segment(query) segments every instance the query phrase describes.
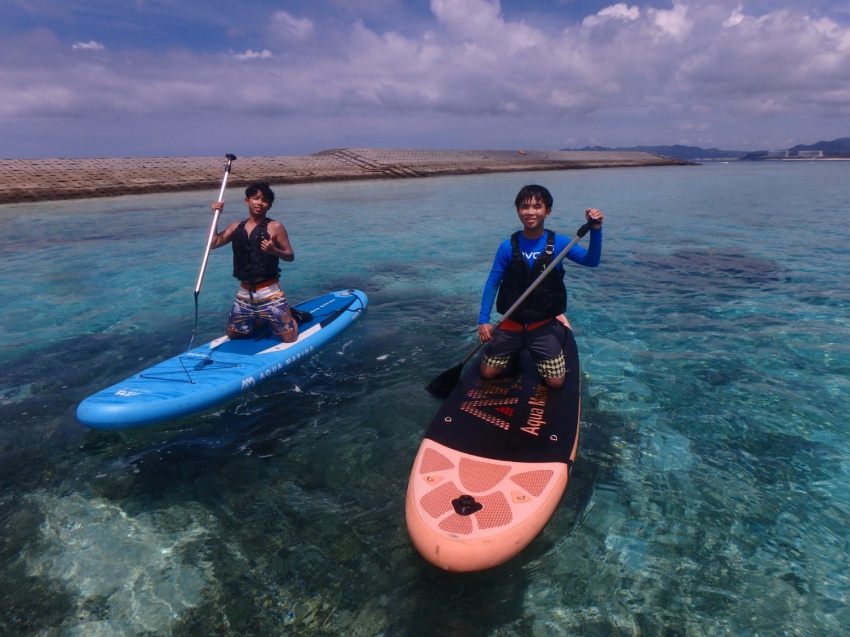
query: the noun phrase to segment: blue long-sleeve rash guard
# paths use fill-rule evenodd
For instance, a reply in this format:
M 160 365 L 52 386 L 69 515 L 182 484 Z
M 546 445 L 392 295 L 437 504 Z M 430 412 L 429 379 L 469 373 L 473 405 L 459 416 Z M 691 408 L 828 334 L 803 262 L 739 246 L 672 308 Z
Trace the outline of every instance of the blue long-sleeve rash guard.
M 484 288 L 479 317 L 479 325 L 490 323 L 490 315 L 505 271 L 512 258 L 511 240 L 507 238 L 499 247 L 491 270 Z M 591 229 L 589 245 L 587 249 L 577 244 L 570 249 L 565 258 L 584 266 L 595 267 L 600 263 L 602 244 L 602 229 Z M 548 233 L 544 233 L 541 237 L 535 240 L 526 239 L 521 233 L 519 237 L 519 248 L 532 268 L 537 258 L 545 248 Z M 572 239 L 556 233 L 553 252 L 558 255 Z M 556 266 L 563 272 L 563 261 Z

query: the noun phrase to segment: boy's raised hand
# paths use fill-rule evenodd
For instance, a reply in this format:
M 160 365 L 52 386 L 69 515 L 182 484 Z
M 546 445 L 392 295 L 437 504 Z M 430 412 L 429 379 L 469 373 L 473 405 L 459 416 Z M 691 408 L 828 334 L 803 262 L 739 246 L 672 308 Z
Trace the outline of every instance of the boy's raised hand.
M 604 220 L 604 216 L 602 212 L 595 208 L 587 208 L 586 211 L 586 219 L 588 224 L 590 225 L 591 229 L 600 229 L 602 224 Z

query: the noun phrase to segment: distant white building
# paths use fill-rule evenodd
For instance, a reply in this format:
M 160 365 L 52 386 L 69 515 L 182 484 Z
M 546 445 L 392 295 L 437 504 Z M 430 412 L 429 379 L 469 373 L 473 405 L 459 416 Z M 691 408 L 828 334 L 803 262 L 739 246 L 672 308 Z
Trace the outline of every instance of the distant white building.
M 772 150 L 767 152 L 767 157 L 770 159 L 784 159 L 795 158 L 804 159 L 823 158 L 824 154 L 822 150 L 802 150 L 792 154 L 791 150 Z

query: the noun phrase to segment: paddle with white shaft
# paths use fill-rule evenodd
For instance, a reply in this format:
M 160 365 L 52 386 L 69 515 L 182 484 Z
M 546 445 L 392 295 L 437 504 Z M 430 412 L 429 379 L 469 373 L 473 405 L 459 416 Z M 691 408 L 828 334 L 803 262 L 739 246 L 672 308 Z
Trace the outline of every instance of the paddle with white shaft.
M 216 208 L 210 228 L 201 267 L 194 292 L 195 312 L 195 317 L 193 331 L 186 351 L 191 349 L 196 333 L 198 321 L 198 300 L 210 253 L 212 244 L 215 238 L 219 219 L 221 211 Z M 224 194 L 228 178 L 231 171 L 231 163 L 237 159 L 235 155 L 228 153 L 226 155 L 227 161 L 217 202 L 223 202 Z

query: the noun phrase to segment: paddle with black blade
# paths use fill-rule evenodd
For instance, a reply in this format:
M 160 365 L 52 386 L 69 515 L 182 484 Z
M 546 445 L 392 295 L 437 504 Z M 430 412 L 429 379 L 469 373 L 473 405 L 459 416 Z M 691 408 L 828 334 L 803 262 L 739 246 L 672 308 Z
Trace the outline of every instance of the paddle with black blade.
M 187 350 L 191 349 L 197 331 L 199 309 L 198 300 L 210 253 L 212 244 L 216 235 L 218 223 L 221 211 L 216 209 L 213 218 L 210 228 L 200 271 L 194 292 L 195 313 L 194 326 Z M 231 163 L 237 159 L 235 155 L 229 153 L 225 155 L 228 160 L 225 169 L 217 202 L 223 202 L 224 194 L 228 178 L 231 171 Z
M 457 385 L 460 379 L 463 366 L 476 354 L 484 343 L 479 343 L 459 364 L 444 372 L 434 379 L 426 386 L 426 390 L 433 396 L 440 399 L 445 399 Z M 557 269 L 553 266 L 545 269 L 531 284 L 515 303 L 510 307 L 494 325 L 493 330 L 497 329 L 526 299 L 552 271 Z M 569 251 L 589 230 L 589 224 L 584 224 L 577 230 L 576 235 L 571 241 L 554 259 L 553 264 L 557 264 L 566 256 Z

